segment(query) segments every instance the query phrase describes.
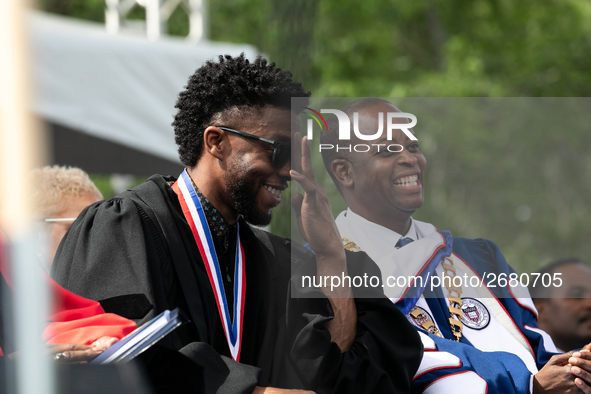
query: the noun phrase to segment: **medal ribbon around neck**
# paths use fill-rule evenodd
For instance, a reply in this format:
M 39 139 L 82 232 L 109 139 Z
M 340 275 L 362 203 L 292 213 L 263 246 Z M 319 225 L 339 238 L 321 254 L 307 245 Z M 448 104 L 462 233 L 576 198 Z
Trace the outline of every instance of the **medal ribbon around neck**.
M 214 246 L 213 239 L 208 223 L 200 201 L 189 177 L 185 169 L 172 187 L 179 198 L 184 215 L 192 231 L 205 266 L 215 297 L 219 313 L 232 357 L 235 361 L 239 361 L 240 356 L 246 283 L 245 272 L 245 260 L 244 251 L 240 241 L 239 227 L 237 223 L 237 231 L 236 254 L 234 276 L 234 316 L 235 320 L 231 321 L 218 259 Z

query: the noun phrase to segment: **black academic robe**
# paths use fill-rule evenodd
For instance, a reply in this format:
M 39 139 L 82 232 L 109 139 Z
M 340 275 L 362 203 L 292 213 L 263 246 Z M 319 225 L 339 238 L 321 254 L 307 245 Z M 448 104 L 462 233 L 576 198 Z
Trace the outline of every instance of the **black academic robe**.
M 356 300 L 358 312 L 358 335 L 351 350 L 342 354 L 337 345 L 330 342 L 330 335 L 323 325 L 334 316 L 329 302 L 317 289 L 298 288 L 300 275 L 315 274 L 315 261 L 311 253 L 290 241 L 253 228 L 240 220 L 240 234 L 246 257 L 246 295 L 240 363 L 232 361 L 207 273 L 195 241 L 182 212 L 177 196 L 169 185 L 172 179 L 154 175 L 145 183 L 116 197 L 92 205 L 84 210 L 66 235 L 57 252 L 51 273 L 58 283 L 77 294 L 100 301 L 105 309 L 132 319 L 141 324 L 165 310 L 180 307 L 192 321 L 163 339 L 163 345 L 185 353 L 202 368 L 207 392 L 251 393 L 256 385 L 290 388 L 309 388 L 319 392 L 358 393 L 408 393 L 411 380 L 420 362 L 422 346 L 417 333 L 393 304 L 376 289 L 354 289 L 359 295 L 376 297 Z M 363 252 L 348 255 L 349 274 L 379 274 L 375 265 Z M 304 298 L 290 298 L 290 284 L 292 293 Z M 295 274 L 291 283 L 293 265 Z

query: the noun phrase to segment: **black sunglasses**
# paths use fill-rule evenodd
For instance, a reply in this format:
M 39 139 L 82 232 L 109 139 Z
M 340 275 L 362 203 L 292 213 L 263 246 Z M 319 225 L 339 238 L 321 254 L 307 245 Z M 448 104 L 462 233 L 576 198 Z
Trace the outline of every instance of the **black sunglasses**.
M 248 138 L 254 139 L 265 143 L 270 144 L 274 147 L 272 158 L 272 165 L 276 168 L 281 168 L 285 166 L 291 159 L 291 145 L 287 143 L 282 142 L 278 142 L 268 139 L 244 132 L 232 129 L 226 127 L 216 126 L 220 129 Z

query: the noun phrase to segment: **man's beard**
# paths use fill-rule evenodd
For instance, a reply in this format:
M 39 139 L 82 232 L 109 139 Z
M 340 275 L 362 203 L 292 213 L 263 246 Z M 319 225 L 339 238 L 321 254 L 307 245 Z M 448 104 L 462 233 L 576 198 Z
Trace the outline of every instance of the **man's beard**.
M 243 216 L 244 220 L 253 225 L 258 226 L 267 226 L 271 221 L 272 216 L 270 212 L 268 213 L 262 212 L 258 206 L 257 199 L 258 192 L 252 188 L 252 183 L 247 181 L 248 175 L 248 170 L 243 163 L 236 163 L 236 170 L 230 174 L 226 173 L 224 177 L 227 189 L 234 202 L 236 211 Z

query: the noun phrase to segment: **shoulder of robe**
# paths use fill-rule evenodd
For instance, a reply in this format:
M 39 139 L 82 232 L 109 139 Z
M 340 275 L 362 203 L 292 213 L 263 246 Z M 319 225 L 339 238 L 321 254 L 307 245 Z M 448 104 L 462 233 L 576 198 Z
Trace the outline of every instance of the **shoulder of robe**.
M 121 216 L 137 216 L 138 206 L 145 210 L 148 205 L 141 196 L 148 193 L 164 198 L 158 200 L 164 202 L 169 184 L 177 179 L 171 176 L 153 175 L 143 183 L 131 189 L 125 191 L 111 198 L 97 202 L 85 208 L 79 216 L 81 220 L 95 219 L 98 215 L 101 219 L 116 218 L 121 221 Z
M 471 255 L 472 257 L 486 260 L 490 260 L 497 263 L 504 262 L 504 258 L 500 249 L 497 244 L 489 240 L 480 238 L 472 239 L 453 237 L 453 251 L 462 257 L 464 255 Z
M 59 257 L 66 251 L 69 256 L 82 246 L 87 246 L 91 239 L 97 238 L 105 242 L 117 234 L 137 234 L 141 227 L 141 222 L 146 220 L 144 211 L 151 209 L 140 197 L 142 191 L 156 195 L 158 201 L 165 202 L 164 194 L 166 190 L 167 178 L 160 176 L 153 176 L 143 184 L 119 194 L 114 197 L 91 204 L 82 211 L 64 238 L 58 249 L 55 262 L 59 261 Z

